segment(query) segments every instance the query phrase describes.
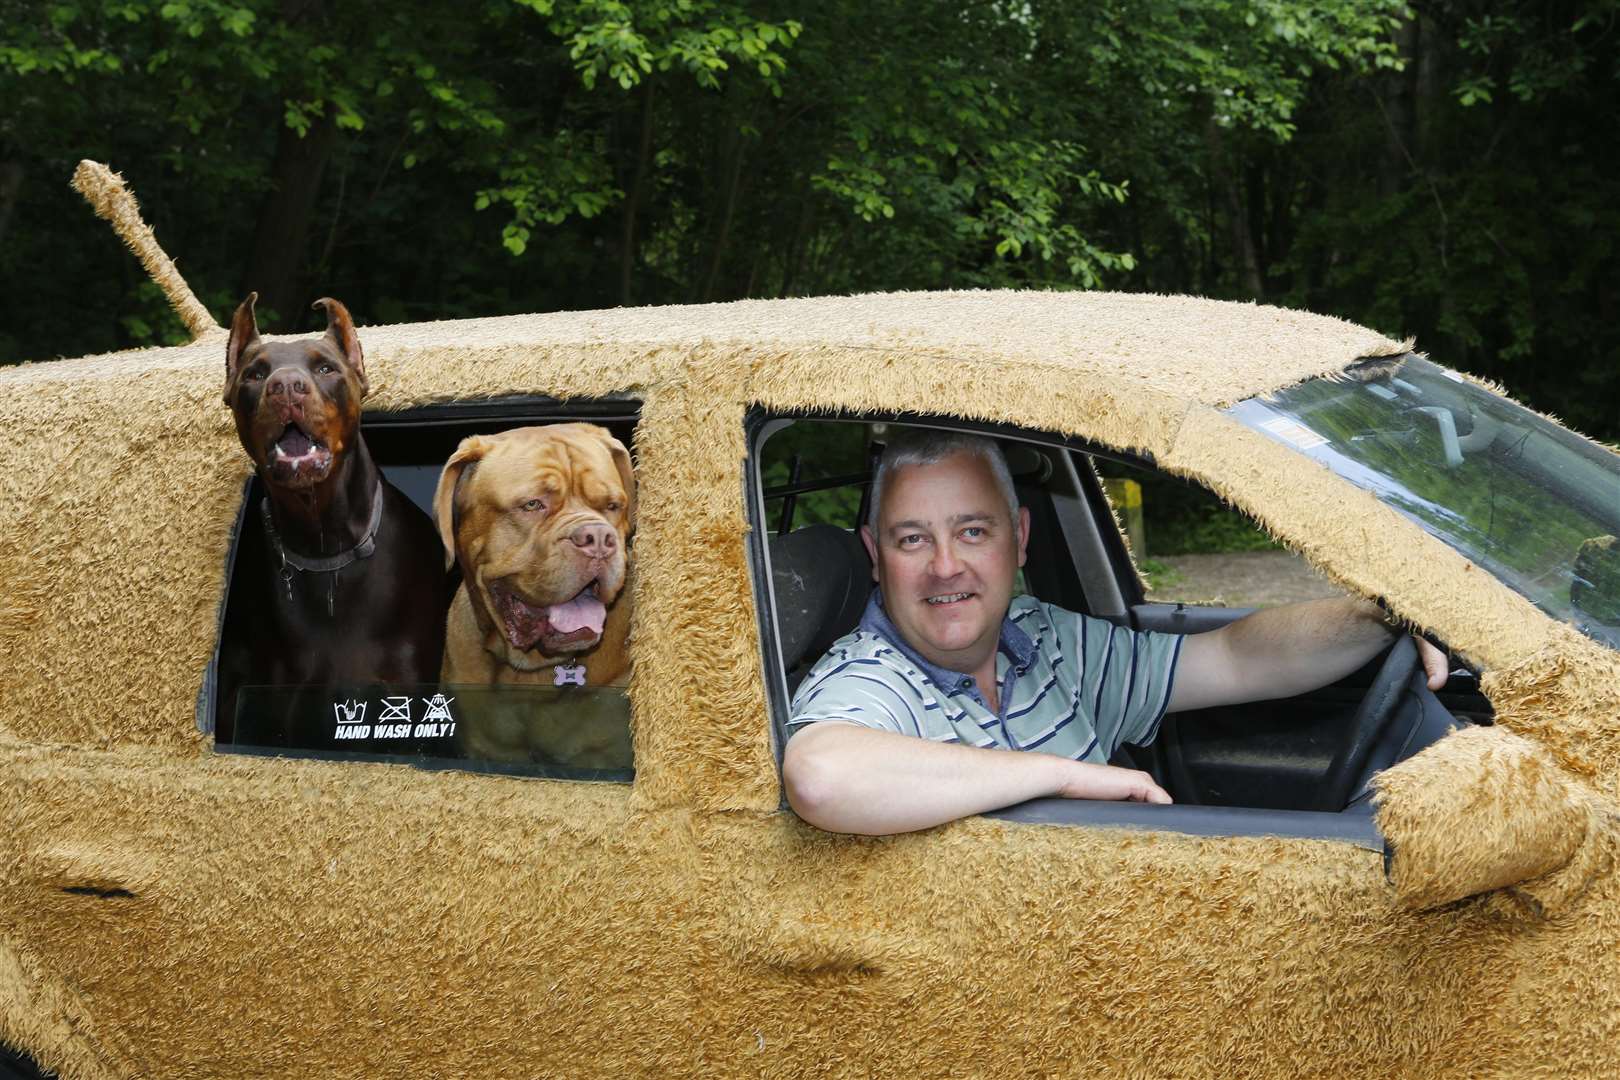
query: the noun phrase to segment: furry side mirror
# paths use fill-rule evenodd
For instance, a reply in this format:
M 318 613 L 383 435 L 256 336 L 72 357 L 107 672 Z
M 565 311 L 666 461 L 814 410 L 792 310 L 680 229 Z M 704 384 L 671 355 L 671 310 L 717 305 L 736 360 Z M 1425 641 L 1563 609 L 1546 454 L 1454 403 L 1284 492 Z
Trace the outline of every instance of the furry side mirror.
M 1457 732 L 1375 778 L 1378 824 L 1388 846 L 1386 868 L 1400 905 L 1424 911 L 1484 893 L 1503 890 L 1506 904 L 1540 918 L 1579 898 L 1609 857 L 1617 829 L 1591 792 L 1568 774 L 1536 743 L 1498 727 L 1474 727 Z

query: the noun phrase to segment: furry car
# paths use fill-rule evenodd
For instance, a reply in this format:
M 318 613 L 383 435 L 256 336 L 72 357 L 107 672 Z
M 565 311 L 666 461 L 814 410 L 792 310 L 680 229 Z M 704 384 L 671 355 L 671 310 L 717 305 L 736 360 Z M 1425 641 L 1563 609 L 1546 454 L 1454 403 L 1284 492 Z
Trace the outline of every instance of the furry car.
M 1 372 L 0 545 L 0 1042 L 63 1076 L 759 1075 L 1596 1076 L 1620 1071 L 1620 571 L 1620 456 L 1377 333 L 1322 315 L 1194 298 L 1096 293 L 914 293 L 569 313 L 360 328 L 369 367 L 366 437 L 389 480 L 422 502 L 460 438 L 541 423 L 591 421 L 633 448 L 638 499 L 627 708 L 632 757 L 619 768 L 479 762 L 416 726 L 464 706 L 452 687 L 312 687 L 313 736 L 237 722 L 231 742 L 215 738 L 222 709 L 249 717 L 251 701 L 221 701 L 213 674 L 252 482 L 218 398 L 223 333 L 172 276 L 162 278 L 199 335 L 188 345 L 21 366 Z M 1173 719 L 1139 761 L 1178 798 L 1174 806 L 1044 800 L 910 835 L 876 839 L 818 832 L 785 807 L 779 771 L 787 700 L 804 667 L 855 621 L 871 580 L 852 534 L 873 447 L 904 424 L 979 430 L 1002 442 L 1034 524 L 1026 589 L 1118 624 L 1196 632 L 1235 617 L 1230 609 L 1153 602 L 1096 470 L 1103 460 L 1184 478 L 1244 512 L 1348 593 L 1377 600 L 1450 653 L 1452 682 L 1429 694 L 1401 650 L 1317 696 Z M 335 738 L 372 721 L 406 698 L 405 735 Z

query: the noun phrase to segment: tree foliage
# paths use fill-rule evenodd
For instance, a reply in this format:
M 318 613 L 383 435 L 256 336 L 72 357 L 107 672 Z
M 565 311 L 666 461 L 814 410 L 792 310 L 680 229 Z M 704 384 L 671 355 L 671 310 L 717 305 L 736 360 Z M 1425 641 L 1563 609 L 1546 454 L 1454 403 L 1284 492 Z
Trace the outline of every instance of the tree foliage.
M 1604 121 L 1616 107 L 1615 0 L 1487 4 L 1480 0 L 1206 0 L 792 3 L 782 0 L 477 0 L 470 4 L 347 5 L 321 0 L 0 0 L 0 360 L 36 358 L 176 339 L 181 331 L 140 271 L 65 186 L 78 158 L 104 159 L 130 179 L 160 237 L 206 303 L 221 317 L 249 287 L 261 291 L 267 324 L 302 328 L 310 297 L 338 294 L 368 321 L 900 288 L 999 287 L 1148 289 L 1261 299 L 1344 315 L 1420 341 L 1438 359 L 1494 375 L 1599 434 L 1618 434 L 1615 152 Z

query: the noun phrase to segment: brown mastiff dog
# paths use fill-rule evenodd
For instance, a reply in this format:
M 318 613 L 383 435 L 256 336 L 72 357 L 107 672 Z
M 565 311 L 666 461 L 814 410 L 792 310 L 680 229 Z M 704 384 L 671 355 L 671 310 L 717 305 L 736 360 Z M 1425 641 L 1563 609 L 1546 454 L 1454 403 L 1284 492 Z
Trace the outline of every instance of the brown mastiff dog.
M 623 694 L 589 689 L 625 685 L 629 663 L 628 543 L 634 524 L 635 484 L 630 455 L 622 443 L 596 424 L 569 423 L 517 429 L 463 440 L 442 471 L 434 501 L 435 517 L 449 557 L 460 565 L 463 580 L 449 609 L 441 682 L 447 686 L 527 684 L 559 688 L 550 695 L 523 696 L 508 707 L 485 709 L 481 718 L 468 714 L 463 747 L 470 756 L 489 760 L 538 762 L 582 767 L 629 768 L 628 709 Z

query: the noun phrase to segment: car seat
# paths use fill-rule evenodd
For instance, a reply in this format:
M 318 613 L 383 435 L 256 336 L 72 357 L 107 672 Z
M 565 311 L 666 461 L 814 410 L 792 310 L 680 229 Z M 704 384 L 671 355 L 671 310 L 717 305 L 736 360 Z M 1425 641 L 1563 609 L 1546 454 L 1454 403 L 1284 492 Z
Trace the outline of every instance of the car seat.
M 871 564 L 864 545 L 856 533 L 828 524 L 815 524 L 769 539 L 769 556 L 779 643 L 790 696 L 794 692 L 806 673 L 835 640 L 855 629 L 872 589 Z

